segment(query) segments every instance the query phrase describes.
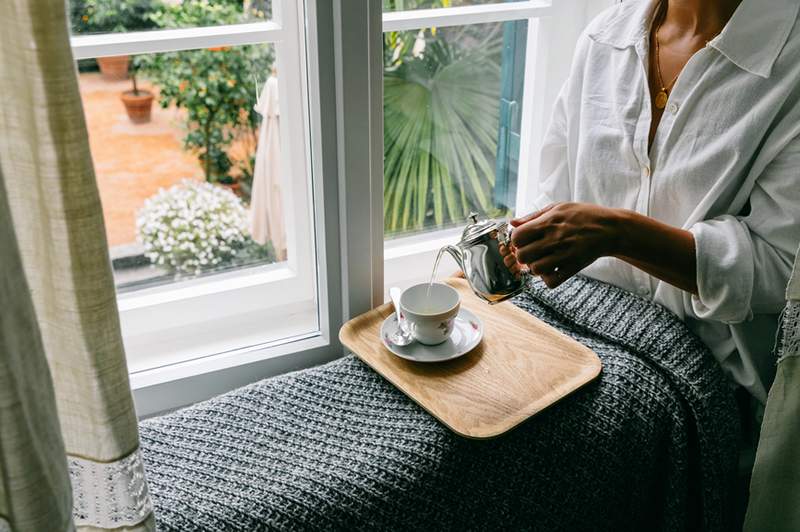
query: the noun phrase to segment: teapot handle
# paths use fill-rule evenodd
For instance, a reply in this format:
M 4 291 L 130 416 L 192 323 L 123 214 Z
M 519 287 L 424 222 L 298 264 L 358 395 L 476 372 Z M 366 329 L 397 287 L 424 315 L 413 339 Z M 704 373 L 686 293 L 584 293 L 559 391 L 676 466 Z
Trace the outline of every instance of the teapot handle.
M 506 223 L 498 232 L 498 241 L 502 244 L 508 246 L 511 241 L 511 236 L 513 228 L 510 224 Z

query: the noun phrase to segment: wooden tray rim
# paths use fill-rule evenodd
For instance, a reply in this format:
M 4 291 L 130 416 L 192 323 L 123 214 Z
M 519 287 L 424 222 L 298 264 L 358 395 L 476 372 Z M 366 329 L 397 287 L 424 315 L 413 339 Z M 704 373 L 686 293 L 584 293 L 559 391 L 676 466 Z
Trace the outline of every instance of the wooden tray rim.
M 499 437 L 581 389 L 596 379 L 602 373 L 602 362 L 594 351 L 555 328 L 545 323 L 537 317 L 510 303 L 507 308 L 509 312 L 523 313 L 526 319 L 532 318 L 539 321 L 556 333 L 570 341 L 579 344 L 590 356 L 580 372 L 569 382 L 574 383 L 574 387 L 557 395 L 552 401 L 545 406 L 531 411 L 523 409 L 519 415 L 509 419 L 509 423 L 493 431 L 477 434 L 465 432 L 451 425 L 436 412 L 431 410 L 419 401 L 411 390 L 407 390 L 404 384 L 396 381 L 394 374 L 387 374 L 371 364 L 369 360 L 365 358 L 349 345 L 345 333 L 353 328 L 359 321 L 367 319 L 369 314 L 376 315 L 381 323 L 394 311 L 392 303 L 388 302 L 349 320 L 339 330 L 339 341 L 352 353 L 379 375 L 388 381 L 416 404 L 453 432 L 465 438 L 477 440 L 485 440 Z M 380 348 L 392 356 L 396 356 L 384 346 L 380 339 L 375 338 L 380 344 Z M 447 280 L 447 284 L 455 284 Z M 416 364 L 432 364 L 420 362 Z M 488 327 L 484 320 L 483 326 Z

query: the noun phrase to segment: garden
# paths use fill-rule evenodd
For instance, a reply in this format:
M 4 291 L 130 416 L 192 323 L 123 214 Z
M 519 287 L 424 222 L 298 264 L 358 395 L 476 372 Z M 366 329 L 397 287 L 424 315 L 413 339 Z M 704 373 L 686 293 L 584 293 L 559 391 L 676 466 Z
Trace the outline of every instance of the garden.
M 250 233 L 249 214 L 262 116 L 256 110 L 257 96 L 272 67 L 274 52 L 272 45 L 249 45 L 80 61 L 81 85 L 115 267 L 119 287 L 133 287 L 278 260 L 284 256 L 269 240 L 256 241 Z M 491 216 L 505 215 L 510 207 L 499 200 L 497 177 L 504 25 L 499 23 L 453 28 L 427 28 L 422 30 L 384 33 L 384 216 L 386 237 L 463 224 L 468 213 L 475 210 Z M 270 0 L 70 0 L 73 34 L 136 31 L 232 24 L 270 18 Z M 98 109 L 93 120 L 89 88 L 92 83 L 116 90 L 126 114 L 109 126 L 100 126 L 110 113 Z M 384 10 L 450 6 L 451 0 L 384 0 Z M 123 138 L 130 148 L 104 155 L 115 134 Z M 127 163 L 121 151 L 136 153 L 134 142 L 139 142 L 147 153 Z M 125 211 L 116 216 L 115 207 Z

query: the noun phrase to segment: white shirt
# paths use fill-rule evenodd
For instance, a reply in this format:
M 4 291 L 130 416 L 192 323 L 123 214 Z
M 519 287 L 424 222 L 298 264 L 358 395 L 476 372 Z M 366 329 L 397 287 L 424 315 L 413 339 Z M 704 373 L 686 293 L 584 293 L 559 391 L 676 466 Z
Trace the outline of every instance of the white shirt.
M 556 201 L 576 201 L 629 209 L 692 232 L 696 242 L 698 296 L 691 295 L 614 258 L 601 258 L 582 273 L 624 288 L 663 305 L 679 316 L 709 347 L 727 374 L 763 403 L 774 374 L 773 342 L 794 255 L 800 243 L 800 27 L 797 23 L 800 0 L 743 0 L 722 32 L 689 60 L 673 87 L 651 148 L 648 152 L 651 107 L 647 80 L 649 33 L 656 2 L 629 0 L 602 13 L 581 36 L 569 77 L 558 98 L 543 146 L 537 209 Z

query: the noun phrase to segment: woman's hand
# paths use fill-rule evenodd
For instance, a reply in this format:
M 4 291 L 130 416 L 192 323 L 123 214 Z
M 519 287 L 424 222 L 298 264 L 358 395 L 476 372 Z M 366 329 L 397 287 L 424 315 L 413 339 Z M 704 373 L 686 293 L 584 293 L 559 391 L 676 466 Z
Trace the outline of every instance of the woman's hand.
M 516 256 L 516 248 L 512 245 L 499 244 L 499 249 L 500 253 L 503 257 L 504 264 L 505 264 L 518 280 L 523 273 L 527 273 L 528 269 L 527 267 L 519 263 Z
M 644 215 L 629 210 L 608 208 L 586 203 L 555 203 L 529 215 L 510 221 L 515 230 L 512 234 L 513 249 L 518 263 L 528 265 L 531 272 L 542 277 L 548 287 L 556 287 L 602 256 L 612 256 L 627 262 L 649 274 L 690 293 L 697 294 L 695 241 L 691 231 L 674 227 Z
M 549 288 L 553 288 L 559 285 L 602 256 L 615 255 L 619 252 L 620 233 L 616 210 L 585 203 L 556 203 L 529 215 L 510 221 L 515 228 L 511 237 L 517 261 L 522 264 L 527 264 L 532 273 L 540 276 Z

